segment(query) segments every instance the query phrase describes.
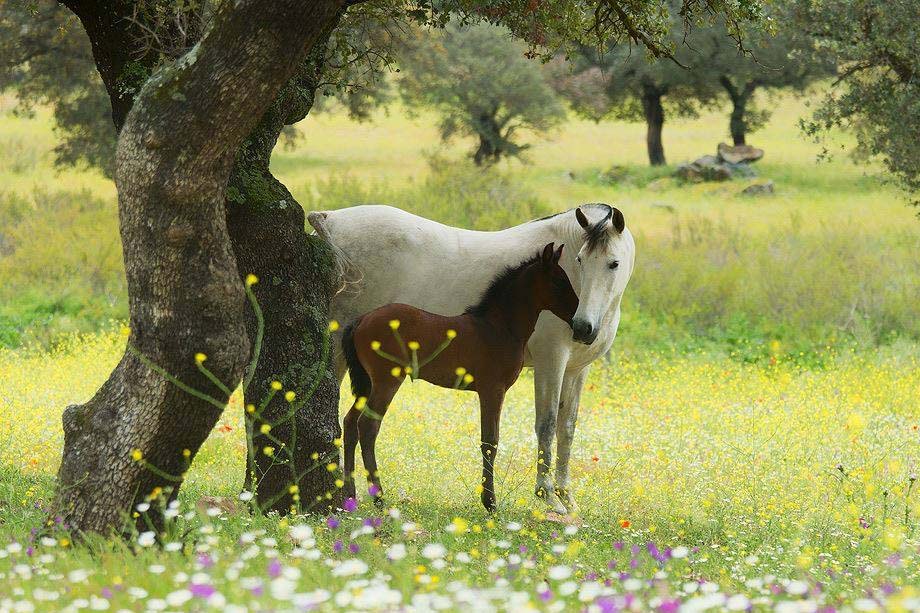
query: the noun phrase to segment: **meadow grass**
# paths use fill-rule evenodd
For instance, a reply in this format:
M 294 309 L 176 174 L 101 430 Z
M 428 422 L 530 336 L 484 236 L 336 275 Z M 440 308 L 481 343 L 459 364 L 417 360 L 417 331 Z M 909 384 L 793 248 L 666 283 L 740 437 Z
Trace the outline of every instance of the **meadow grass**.
M 373 123 L 352 123 L 340 113 L 313 115 L 297 127 L 303 138 L 275 152 L 273 168 L 307 209 L 335 208 L 368 202 L 387 203 L 448 223 L 482 229 L 501 228 L 590 201 L 605 201 L 621 207 L 637 240 L 638 268 L 626 298 L 622 350 L 719 348 L 747 360 L 768 360 L 765 344 L 777 339 L 792 354 L 814 359 L 829 344 L 873 348 L 897 338 L 920 339 L 920 276 L 913 273 L 920 241 L 920 225 L 902 195 L 875 176 L 873 167 L 854 166 L 840 151 L 830 162 L 817 163 L 822 148 L 801 138 L 795 122 L 808 111 L 801 99 L 781 97 L 771 123 L 750 139 L 767 151 L 756 179 L 686 185 L 669 176 L 673 167 L 653 169 L 644 165 L 642 126 L 617 122 L 594 123 L 573 119 L 545 139 L 529 136 L 528 164 L 510 160 L 485 173 L 463 160 L 471 143 L 461 140 L 441 147 L 432 115 L 406 116 L 398 106 L 376 113 Z M 95 171 L 55 170 L 52 165 L 54 139 L 46 109 L 30 119 L 11 116 L 7 99 L 5 114 L 0 113 L 0 141 L 16 145 L 0 149 L 0 345 L 13 347 L 30 342 L 52 343 L 59 334 L 94 331 L 128 315 L 112 184 Z M 726 130 L 723 115 L 712 110 L 697 119 L 667 122 L 665 136 L 669 159 L 676 163 L 712 151 Z M 774 180 L 777 193 L 767 197 L 742 197 L 738 193 L 752 181 Z
M 235 398 L 193 463 L 163 550 L 153 546 L 142 536 L 125 544 L 94 540 L 76 547 L 64 531 L 39 538 L 29 531 L 42 525 L 61 451 L 60 413 L 66 404 L 87 400 L 117 361 L 125 339 L 114 333 L 69 339 L 52 350 L 0 351 L 0 432 L 4 432 L 0 552 L 0 608 L 33 603 L 41 610 L 62 609 L 67 605 L 137 610 L 220 608 L 228 602 L 254 610 L 298 610 L 306 604 L 362 609 L 397 603 L 466 610 L 469 602 L 509 609 L 567 610 L 589 605 L 598 610 L 674 610 L 679 602 L 688 610 L 784 607 L 799 611 L 857 606 L 861 610 L 920 606 L 914 586 L 920 578 L 916 524 L 920 507 L 915 491 L 920 353 L 914 345 L 898 343 L 874 354 L 850 353 L 831 356 L 825 369 L 814 371 L 780 359 L 765 367 L 705 354 L 649 355 L 639 361 L 617 357 L 595 368 L 585 388 L 572 464 L 572 488 L 581 505 L 581 518 L 569 526 L 548 520 L 532 497 L 535 459 L 531 379 L 526 373 L 507 396 L 497 466 L 498 513 L 489 517 L 478 503 L 478 410 L 474 396 L 419 383 L 402 387 L 377 446 L 387 506 L 377 509 L 365 495 L 354 511 L 298 518 L 252 517 L 242 510 L 210 514 L 195 508 L 204 495 L 235 499 L 242 486 L 245 453 L 241 398 Z
M 118 360 L 125 340 L 113 329 L 127 313 L 113 184 L 95 171 L 53 168 L 54 137 L 46 109 L 29 118 L 13 117 L 9 98 L 0 98 L 0 500 L 0 610 L 281 610 L 397 608 L 475 610 L 746 610 L 920 610 L 916 474 L 920 443 L 920 274 L 920 225 L 900 194 L 842 156 L 818 165 L 820 148 L 799 138 L 795 122 L 807 110 L 799 99 L 781 98 L 769 126 L 749 139 L 767 151 L 754 180 L 684 186 L 663 169 L 645 167 L 642 126 L 572 120 L 528 151 L 529 165 L 511 160 L 485 175 L 462 161 L 469 142 L 439 146 L 432 116 L 406 117 L 397 106 L 360 125 L 336 113 L 312 116 L 298 127 L 304 138 L 275 154 L 272 167 L 307 209 L 383 201 L 446 222 L 484 229 L 501 227 L 594 200 L 621 207 L 638 242 L 638 267 L 626 294 L 620 334 L 610 361 L 595 366 L 584 394 L 572 463 L 572 489 L 582 508 L 577 521 L 546 517 L 532 497 L 535 454 L 531 374 L 525 372 L 506 400 L 497 468 L 499 512 L 489 517 L 478 503 L 478 412 L 475 397 L 419 383 L 401 388 L 377 446 L 387 506 L 376 509 L 364 495 L 356 509 L 331 515 L 286 518 L 249 516 L 242 501 L 223 511 L 207 511 L 199 504 L 207 497 L 238 500 L 245 464 L 241 398 L 236 395 L 192 465 L 161 547 L 142 533 L 125 542 L 93 539 L 77 544 L 60 525 L 43 534 L 62 446 L 61 413 L 67 404 L 88 400 Z M 707 112 L 698 119 L 667 122 L 664 142 L 671 163 L 711 153 L 727 131 L 724 115 Z M 748 183 L 770 179 L 777 184 L 773 197 L 747 198 L 737 195 Z

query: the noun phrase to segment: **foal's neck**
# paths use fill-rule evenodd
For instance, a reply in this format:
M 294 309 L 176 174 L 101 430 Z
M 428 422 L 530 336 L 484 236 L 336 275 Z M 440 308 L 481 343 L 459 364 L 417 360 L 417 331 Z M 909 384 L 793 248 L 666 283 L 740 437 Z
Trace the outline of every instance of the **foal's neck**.
M 509 291 L 505 293 L 501 300 L 492 304 L 483 315 L 483 318 L 505 331 L 523 347 L 533 333 L 539 316 L 544 307 L 537 304 L 532 285 L 525 277 L 527 273 L 523 273 L 515 279 Z

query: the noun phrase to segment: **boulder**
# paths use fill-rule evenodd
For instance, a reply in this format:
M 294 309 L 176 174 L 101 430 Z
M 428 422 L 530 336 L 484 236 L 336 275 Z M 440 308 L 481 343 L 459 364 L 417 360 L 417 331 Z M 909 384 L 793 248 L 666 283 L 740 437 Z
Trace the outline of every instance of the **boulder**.
M 764 154 L 764 150 L 748 145 L 741 145 L 733 146 L 726 143 L 719 143 L 717 150 L 718 157 L 721 161 L 733 164 L 752 163 L 761 159 Z
M 741 195 L 748 196 L 754 196 L 770 194 L 774 193 L 774 181 L 766 181 L 768 182 L 757 184 L 752 184 L 740 192 Z
M 732 178 L 732 170 L 726 165 L 719 162 L 715 156 L 704 156 L 688 164 L 682 164 L 676 169 L 675 174 L 679 179 L 689 182 L 716 181 L 724 181 Z

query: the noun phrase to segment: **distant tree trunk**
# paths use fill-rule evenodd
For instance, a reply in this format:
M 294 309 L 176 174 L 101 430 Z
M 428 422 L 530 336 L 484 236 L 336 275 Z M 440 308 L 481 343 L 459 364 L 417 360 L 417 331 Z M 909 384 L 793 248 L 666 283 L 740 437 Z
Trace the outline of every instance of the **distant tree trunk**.
M 641 100 L 647 128 L 647 150 L 650 165 L 657 166 L 666 164 L 665 156 L 662 139 L 662 131 L 665 117 L 662 102 L 665 91 L 651 83 L 645 82 L 642 86 Z
M 294 0 L 277 0 L 268 12 L 257 0 L 238 0 L 219 9 L 211 29 L 189 58 L 158 72 L 137 96 L 120 133 L 116 163 L 116 180 L 131 320 L 129 348 L 107 381 L 87 404 L 67 407 L 63 416 L 65 440 L 57 500 L 60 513 L 73 530 L 105 533 L 119 530 L 132 507 L 158 488 L 170 488 L 175 497 L 189 463 L 220 415 L 221 409 L 169 382 L 158 369 L 215 399 L 217 406 L 225 403 L 229 394 L 198 371 L 192 356 L 205 352 L 209 370 L 230 389 L 240 380 L 249 354 L 245 297 L 225 221 L 224 195 L 237 150 L 340 9 L 340 2 L 329 0 L 305 3 Z M 72 2 L 81 21 L 105 19 L 118 3 Z
M 336 23 L 331 23 L 321 40 L 282 91 L 238 153 L 228 191 L 227 214 L 228 227 L 240 274 L 255 273 L 262 281 L 253 288 L 266 316 L 261 354 L 245 400 L 257 404 L 270 393 L 271 382 L 276 380 L 297 394 L 293 408 L 279 393 L 268 403 L 257 423 L 247 422 L 254 435 L 254 455 L 247 458 L 247 469 L 253 462 L 255 475 L 246 473 L 246 487 L 254 490 L 263 509 L 282 511 L 340 504 L 340 489 L 334 485 L 341 472 L 324 468 L 330 462 L 338 463 L 339 451 L 333 441 L 341 435 L 338 413 L 339 386 L 331 365 L 332 348 L 322 345 L 327 337 L 328 311 L 336 280 L 332 253 L 324 242 L 305 233 L 305 212 L 284 185 L 271 174 L 269 166 L 272 151 L 283 128 L 303 119 L 310 111 L 321 76 L 326 42 Z M 261 450 L 275 444 L 258 430 L 262 423 L 275 423 L 270 435 L 294 447 L 294 464 L 278 464 Z M 246 324 L 251 339 L 256 337 L 257 323 L 251 312 Z M 297 492 L 288 491 L 291 485 L 297 485 Z
M 474 123 L 474 127 L 478 135 L 479 141 L 479 145 L 473 156 L 474 163 L 479 166 L 486 164 L 490 164 L 498 161 L 503 153 L 500 144 L 502 141 L 500 130 L 496 117 L 498 111 L 498 107 L 490 111 L 485 111 L 479 114 Z
M 730 118 L 730 122 L 729 126 L 732 139 L 735 146 L 746 144 L 746 134 L 748 127 L 746 118 L 747 106 L 751 98 L 757 87 L 756 81 L 747 82 L 739 90 L 727 76 L 721 76 L 719 80 L 721 84 L 728 94 L 733 106 Z

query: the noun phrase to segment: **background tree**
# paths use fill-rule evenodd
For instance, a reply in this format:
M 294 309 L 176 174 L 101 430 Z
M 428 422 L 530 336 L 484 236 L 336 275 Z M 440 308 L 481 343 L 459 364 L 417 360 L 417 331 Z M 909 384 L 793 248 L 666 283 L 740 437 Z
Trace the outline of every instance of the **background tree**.
M 646 143 L 649 162 L 652 166 L 664 165 L 666 161 L 662 135 L 666 114 L 688 117 L 696 116 L 699 107 L 713 103 L 718 90 L 714 84 L 669 58 L 650 60 L 644 53 L 627 43 L 612 46 L 607 52 L 600 52 L 594 48 L 584 47 L 571 57 L 568 65 L 557 61 L 551 68 L 555 88 L 570 101 L 573 109 L 581 115 L 596 121 L 612 118 L 646 122 Z M 683 59 L 688 52 L 682 48 L 676 55 Z
M 920 204 L 915 194 L 920 190 L 920 156 L 916 153 L 920 138 L 920 11 L 915 0 L 869 0 L 861 2 L 842 0 L 796 0 L 792 3 L 795 23 L 814 40 L 819 50 L 830 55 L 840 67 L 841 73 L 830 92 L 819 102 L 811 120 L 803 122 L 804 131 L 819 138 L 833 128 L 840 127 L 851 130 L 857 138 L 856 156 L 861 159 L 878 158 L 906 190 L 913 195 L 915 204 Z
M 479 142 L 472 156 L 477 165 L 497 162 L 501 157 L 518 155 L 529 146 L 515 141 L 522 130 L 541 133 L 558 124 L 564 118 L 564 112 L 553 91 L 544 79 L 538 63 L 526 57 L 526 46 L 512 39 L 507 29 L 482 24 L 462 27 L 451 25 L 442 32 L 428 35 L 421 33 L 407 43 L 399 61 L 402 70 L 399 85 L 407 107 L 433 108 L 440 116 L 439 128 L 442 139 L 446 141 L 458 134 L 474 136 Z
M 770 116 L 769 110 L 755 107 L 754 95 L 759 90 L 770 90 L 788 89 L 800 91 L 816 80 L 833 74 L 835 67 L 832 57 L 816 50 L 812 41 L 797 31 L 779 9 L 773 16 L 780 24 L 775 34 L 761 29 L 752 29 L 746 34 L 743 52 L 722 25 L 696 28 L 688 39 L 692 52 L 683 54 L 691 70 L 700 78 L 710 78 L 724 90 L 732 105 L 729 124 L 729 132 L 735 145 L 746 144 L 746 135 L 763 126 Z
M 49 0 L 35 3 L 15 2 L 0 3 L 0 90 L 16 91 L 18 113 L 30 113 L 38 103 L 51 106 L 60 142 L 55 149 L 55 162 L 65 165 L 86 162 L 101 169 L 108 177 L 113 173 L 116 136 L 107 95 L 96 69 L 89 42 L 76 16 L 58 3 Z

